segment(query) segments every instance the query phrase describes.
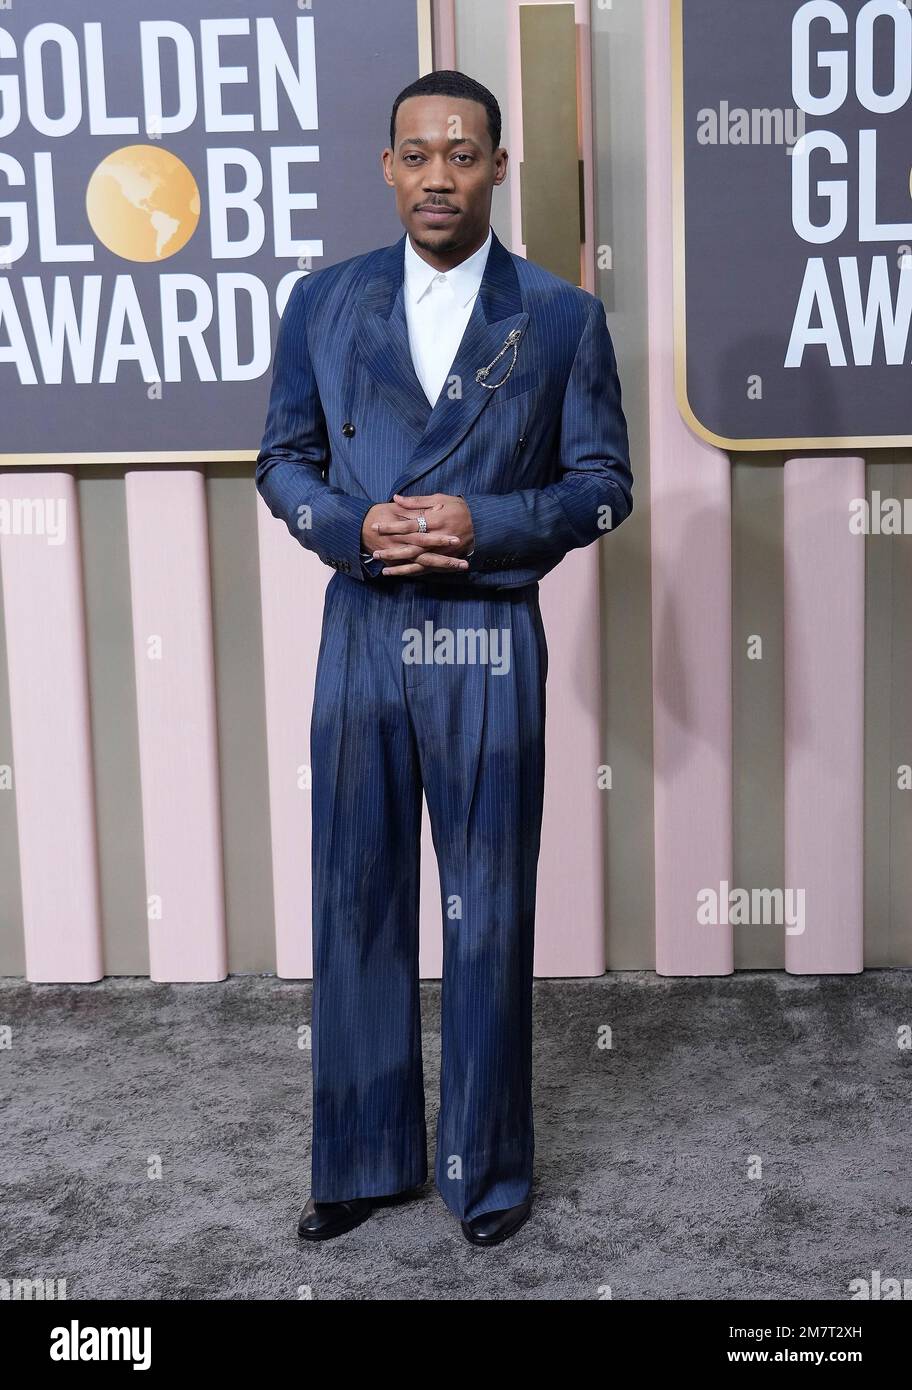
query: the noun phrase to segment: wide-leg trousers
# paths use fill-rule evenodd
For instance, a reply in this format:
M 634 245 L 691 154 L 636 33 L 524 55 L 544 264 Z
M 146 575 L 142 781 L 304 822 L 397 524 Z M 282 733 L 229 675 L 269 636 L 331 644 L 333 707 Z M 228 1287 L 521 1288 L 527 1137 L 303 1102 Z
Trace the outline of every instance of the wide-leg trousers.
M 463 1220 L 520 1203 L 530 1192 L 534 1149 L 531 1067 L 534 916 L 543 799 L 546 645 L 536 585 L 488 592 L 395 577 L 370 585 L 336 573 L 327 587 L 311 724 L 314 972 L 312 1026 L 313 1109 L 312 1194 L 317 1202 L 393 1194 L 425 1182 L 428 1171 L 418 975 L 420 830 L 424 790 L 439 870 L 443 924 L 440 1103 L 436 1129 L 435 1182 L 448 1208 Z

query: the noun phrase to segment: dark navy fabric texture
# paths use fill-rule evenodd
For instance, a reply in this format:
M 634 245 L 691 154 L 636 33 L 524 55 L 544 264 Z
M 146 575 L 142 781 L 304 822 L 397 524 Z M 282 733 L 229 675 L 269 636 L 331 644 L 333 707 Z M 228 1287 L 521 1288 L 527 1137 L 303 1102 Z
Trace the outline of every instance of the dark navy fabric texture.
M 432 409 L 412 367 L 403 302 L 404 237 L 394 245 L 319 272 L 296 283 L 281 322 L 267 423 L 256 471 L 257 489 L 296 539 L 337 571 L 326 591 L 311 727 L 313 819 L 312 876 L 314 949 L 312 1194 L 318 1202 L 396 1193 L 422 1183 L 428 1174 L 419 999 L 418 924 L 422 795 L 426 799 L 439 871 L 443 926 L 442 1049 L 434 1176 L 447 1207 L 464 1219 L 520 1203 L 531 1190 L 534 1147 L 531 1071 L 535 900 L 544 786 L 546 646 L 537 582 L 572 548 L 590 543 L 620 524 L 632 509 L 632 476 L 614 352 L 600 300 L 507 251 L 494 235 L 480 292 L 442 394 Z M 464 495 L 477 536 L 469 570 L 455 575 L 381 576 L 382 562 L 362 563 L 361 527 L 368 508 L 396 493 Z M 487 391 L 475 379 L 515 328 L 521 331 L 514 371 L 499 390 Z M 513 357 L 509 350 L 488 377 L 497 382 Z
M 314 1095 L 312 1190 L 317 1201 L 402 1191 L 425 1180 L 427 1169 L 419 1000 L 418 931 L 421 806 L 425 794 L 438 864 L 443 925 L 442 1048 L 435 1176 L 449 1208 L 465 1218 L 520 1203 L 529 1192 L 533 1149 L 531 1082 L 531 1010 L 536 876 L 543 798 L 546 649 L 536 590 L 456 597 L 409 588 L 390 593 L 336 574 L 328 585 L 312 721 L 314 992 L 312 1028 Z M 429 622 L 435 631 L 494 631 L 510 658 L 508 671 L 482 662 L 406 664 L 403 660 L 403 633 L 421 631 Z
M 266 426 L 256 469 L 256 484 L 274 516 L 281 518 L 295 537 L 329 565 L 365 583 L 380 574 L 381 560 L 362 567 L 360 530 L 368 508 L 393 496 L 438 492 L 464 496 L 474 520 L 475 548 L 467 575 L 478 587 L 521 585 L 543 577 L 571 549 L 587 544 L 621 524 L 633 508 L 627 429 L 613 345 L 600 299 L 510 252 L 494 234 L 481 287 L 448 379 L 432 409 L 412 365 L 404 303 L 404 236 L 394 245 L 319 271 L 295 283 L 280 324 Z M 491 391 L 476 380 L 476 372 L 494 360 L 512 330 L 521 331 L 515 368 L 503 387 Z M 512 360 L 511 349 L 493 369 L 489 382 L 496 382 Z

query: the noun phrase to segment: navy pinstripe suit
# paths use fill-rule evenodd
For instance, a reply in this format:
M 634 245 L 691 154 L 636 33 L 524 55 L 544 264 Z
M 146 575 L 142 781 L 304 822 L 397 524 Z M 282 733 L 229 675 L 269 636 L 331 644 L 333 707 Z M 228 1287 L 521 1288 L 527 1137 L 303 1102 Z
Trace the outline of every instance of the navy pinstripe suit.
M 531 1016 L 535 894 L 543 796 L 546 642 L 538 602 L 538 582 L 569 550 L 592 542 L 620 524 L 632 510 L 632 473 L 615 356 L 601 301 L 507 250 L 494 234 L 481 287 L 444 388 L 432 409 L 412 366 L 403 296 L 405 234 L 396 244 L 324 269 L 295 283 L 279 328 L 267 422 L 256 469 L 257 490 L 295 538 L 337 571 L 327 588 L 312 719 L 314 956 L 312 1196 L 323 1202 L 398 1192 L 426 1181 L 427 1163 L 417 961 L 421 796 L 426 796 L 440 875 L 443 918 L 442 1054 L 435 1179 L 448 1208 L 464 1219 L 517 1204 L 528 1195 L 532 1179 Z M 476 545 L 468 571 L 425 578 L 381 576 L 382 561 L 362 561 L 360 535 L 366 511 L 394 495 L 462 494 L 472 514 Z M 514 370 L 512 346 L 492 369 L 486 390 L 475 373 L 492 362 L 513 330 L 519 331 Z

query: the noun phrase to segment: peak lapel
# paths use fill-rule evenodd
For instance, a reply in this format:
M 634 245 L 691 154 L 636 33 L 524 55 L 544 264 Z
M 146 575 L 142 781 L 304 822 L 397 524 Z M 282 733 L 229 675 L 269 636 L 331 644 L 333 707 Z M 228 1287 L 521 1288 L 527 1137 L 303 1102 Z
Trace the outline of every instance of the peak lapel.
M 355 341 L 357 351 L 381 393 L 416 442 L 413 456 L 389 493 L 404 490 L 455 448 L 495 393 L 476 382 L 476 371 L 495 359 L 510 331 L 525 331 L 529 315 L 523 309 L 517 274 L 510 255 L 494 232 L 478 297 L 443 389 L 433 410 L 413 368 L 404 303 L 404 257 L 406 236 L 381 252 L 364 284 L 355 311 Z M 513 359 L 510 348 L 493 369 L 492 380 L 499 380 Z
M 398 242 L 384 249 L 362 289 L 355 310 L 355 346 L 364 364 L 385 400 L 399 416 L 409 433 L 417 440 L 423 436 L 432 408 L 413 367 L 404 302 L 404 235 Z

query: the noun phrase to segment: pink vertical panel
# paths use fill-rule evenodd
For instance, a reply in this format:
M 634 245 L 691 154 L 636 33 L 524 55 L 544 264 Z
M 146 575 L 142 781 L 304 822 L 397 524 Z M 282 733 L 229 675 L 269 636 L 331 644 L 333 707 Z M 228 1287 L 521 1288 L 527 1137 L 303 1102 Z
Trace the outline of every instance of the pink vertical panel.
M 803 931 L 790 930 L 786 936 L 786 970 L 795 973 L 854 973 L 863 970 L 864 573 L 865 537 L 849 532 L 850 502 L 865 495 L 865 470 L 862 458 L 807 457 L 787 459 L 784 472 L 785 624 L 785 887 L 803 892 Z
M 671 56 L 669 0 L 646 0 L 645 23 L 646 92 L 650 470 L 655 803 L 656 970 L 665 976 L 726 974 L 733 970 L 732 928 L 697 924 L 698 893 L 705 888 L 726 895 L 732 870 L 732 707 L 731 678 L 730 464 L 727 455 L 699 440 L 682 421 L 676 405 L 674 374 Z
M 433 18 L 433 46 L 434 70 L 454 70 L 456 66 L 455 0 L 433 0 L 432 12 Z
M 443 927 L 440 880 L 426 800 L 422 809 L 420 895 L 420 930 L 419 973 L 422 978 L 442 978 L 443 953 L 442 948 Z
M 598 790 L 598 768 L 604 761 L 600 736 L 599 575 L 595 547 L 570 553 L 541 584 L 541 605 L 549 652 L 549 670 L 547 691 L 545 800 L 537 899 L 535 973 L 541 976 L 590 976 L 605 973 L 606 958 L 602 826 L 603 799 L 612 793 Z M 611 537 L 597 544 L 611 545 Z
M 25 941 L 26 977 L 33 982 L 85 982 L 103 977 L 95 821 L 79 527 L 73 474 L 31 470 L 0 473 L 0 498 L 8 511 L 6 524 L 0 528 L 0 553 L 8 658 L 8 670 Z
M 196 468 L 128 468 L 126 490 L 146 878 L 149 912 L 150 978 L 156 981 L 207 981 L 225 978 L 227 971 L 222 867 L 208 535 L 204 472 Z
M 322 623 L 323 595 L 331 572 L 292 540 L 286 527 L 273 517 L 263 499 L 257 494 L 267 744 L 277 975 L 283 978 L 309 978 L 312 974 L 312 925 L 310 721 Z

